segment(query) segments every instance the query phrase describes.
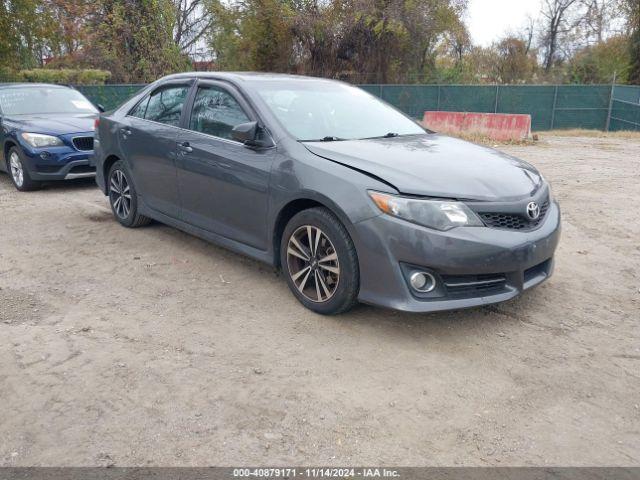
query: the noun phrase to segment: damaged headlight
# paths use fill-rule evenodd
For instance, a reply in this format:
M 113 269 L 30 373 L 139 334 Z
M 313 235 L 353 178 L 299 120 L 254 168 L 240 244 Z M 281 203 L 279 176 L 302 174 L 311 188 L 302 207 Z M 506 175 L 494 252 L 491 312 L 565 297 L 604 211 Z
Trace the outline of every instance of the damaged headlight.
M 443 200 L 434 200 L 405 197 L 372 191 L 368 191 L 369 195 L 379 209 L 386 214 L 423 226 L 443 231 L 462 226 L 485 226 L 479 217 L 468 207 L 462 202 Z

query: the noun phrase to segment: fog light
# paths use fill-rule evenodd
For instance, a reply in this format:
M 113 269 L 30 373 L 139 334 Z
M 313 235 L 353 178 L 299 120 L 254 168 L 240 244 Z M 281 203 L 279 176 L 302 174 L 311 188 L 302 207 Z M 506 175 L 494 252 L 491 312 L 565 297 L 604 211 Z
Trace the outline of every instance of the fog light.
M 426 293 L 430 292 L 435 289 L 436 285 L 436 281 L 434 276 L 427 272 L 413 272 L 410 277 L 410 283 L 413 289 L 417 291 L 422 293 Z

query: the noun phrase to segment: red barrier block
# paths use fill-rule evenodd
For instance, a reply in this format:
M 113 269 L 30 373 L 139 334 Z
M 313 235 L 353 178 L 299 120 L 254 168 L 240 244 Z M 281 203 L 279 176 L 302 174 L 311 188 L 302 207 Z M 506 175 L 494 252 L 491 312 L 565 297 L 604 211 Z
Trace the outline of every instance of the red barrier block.
M 500 114 L 433 111 L 425 111 L 423 120 L 423 124 L 426 128 L 440 133 L 449 134 L 463 133 L 473 135 L 481 135 L 495 140 L 506 141 L 519 141 L 528 138 L 531 132 L 531 116 L 524 114 Z

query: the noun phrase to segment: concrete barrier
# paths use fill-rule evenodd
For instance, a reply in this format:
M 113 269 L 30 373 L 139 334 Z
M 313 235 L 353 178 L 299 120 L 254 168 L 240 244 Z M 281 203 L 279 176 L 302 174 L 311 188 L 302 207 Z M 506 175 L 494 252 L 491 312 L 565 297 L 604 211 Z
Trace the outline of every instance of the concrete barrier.
M 430 130 L 446 134 L 457 134 L 462 133 L 472 135 L 481 135 L 498 141 L 519 141 L 528 138 L 531 132 L 531 116 L 523 114 L 500 114 L 433 111 L 425 111 L 423 119 L 423 125 Z

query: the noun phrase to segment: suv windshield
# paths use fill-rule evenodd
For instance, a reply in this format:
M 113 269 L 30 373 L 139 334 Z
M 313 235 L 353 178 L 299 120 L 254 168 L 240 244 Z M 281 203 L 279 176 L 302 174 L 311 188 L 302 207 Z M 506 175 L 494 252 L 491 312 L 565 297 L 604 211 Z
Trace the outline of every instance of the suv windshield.
M 90 113 L 96 113 L 97 109 L 79 92 L 70 88 L 50 86 L 30 87 L 22 87 L 0 88 L 0 112 L 7 115 L 42 114 L 52 114 L 65 113 L 69 114 Z
M 368 93 L 359 88 L 335 82 L 323 81 L 303 81 L 297 82 L 256 82 L 255 88 L 262 99 L 288 132 L 300 141 L 318 141 L 345 140 L 404 135 L 426 134 L 425 130 L 413 121 Z

